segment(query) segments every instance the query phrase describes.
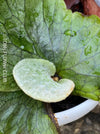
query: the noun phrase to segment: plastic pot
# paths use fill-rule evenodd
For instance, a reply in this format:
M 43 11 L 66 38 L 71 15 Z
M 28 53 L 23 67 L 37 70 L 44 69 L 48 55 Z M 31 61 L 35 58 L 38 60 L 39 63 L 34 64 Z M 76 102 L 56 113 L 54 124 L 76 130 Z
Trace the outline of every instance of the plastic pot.
M 95 108 L 99 102 L 98 101 L 94 101 L 94 100 L 89 99 L 76 106 L 67 110 L 63 110 L 65 111 L 55 113 L 54 116 L 57 118 L 59 126 L 67 124 L 72 122 L 76 120 L 77 120 L 85 115 Z

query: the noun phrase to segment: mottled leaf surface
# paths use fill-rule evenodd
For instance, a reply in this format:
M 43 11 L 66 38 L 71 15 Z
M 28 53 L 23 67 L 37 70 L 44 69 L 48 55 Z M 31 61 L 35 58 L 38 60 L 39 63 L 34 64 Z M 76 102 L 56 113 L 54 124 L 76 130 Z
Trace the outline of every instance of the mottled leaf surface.
M 100 46 L 99 48 L 100 40 L 100 19 L 95 16 L 84 16 L 79 13 L 73 13 L 69 10 L 67 10 L 65 4 L 63 0 L 23 0 L 20 2 L 19 0 L 15 1 L 16 0 L 10 1 L 12 0 L 3 1 L 5 0 L 0 0 L 0 15 L 0 73 L 0 85 L 2 85 L 0 89 L 1 91 L 12 90 L 16 90 L 19 88 L 15 84 L 12 77 L 12 69 L 15 64 L 23 58 L 32 57 L 35 55 L 41 58 L 51 61 L 55 64 L 57 71 L 60 77 L 65 78 L 72 79 L 75 83 L 76 87 L 75 94 L 94 99 L 95 100 L 100 100 L 100 60 Z M 7 62 L 8 78 L 8 82 L 3 84 L 2 72 L 3 68 L 2 57 L 2 51 L 3 37 L 4 31 L 8 38 L 8 58 Z
M 32 40 L 34 40 L 37 44 L 35 48 L 39 54 L 43 53 L 42 54 L 41 56 L 45 57 L 56 65 L 57 71 L 58 74 L 63 78 L 67 78 L 71 79 L 75 82 L 76 88 L 74 92 L 74 94 L 80 95 L 84 97 L 90 98 L 96 100 L 100 100 L 100 59 L 100 19 L 96 16 L 83 16 L 82 14 L 75 12 L 77 13 L 73 13 L 69 10 L 66 10 L 66 7 L 62 0 L 57 0 L 59 1 L 53 0 L 49 0 L 43 1 L 45 0 L 39 0 L 37 1 L 33 0 L 30 2 L 34 3 L 30 5 L 28 1 L 26 0 L 25 7 L 25 24 L 26 30 Z M 34 20 L 34 23 L 31 22 Z
M 17 92 L 7 93 L 0 93 L 0 134 L 58 134 L 55 126 L 52 122 L 45 109 L 45 107 L 43 103 L 39 101 L 34 100 L 27 96 L 22 92 L 20 91 L 15 91 Z

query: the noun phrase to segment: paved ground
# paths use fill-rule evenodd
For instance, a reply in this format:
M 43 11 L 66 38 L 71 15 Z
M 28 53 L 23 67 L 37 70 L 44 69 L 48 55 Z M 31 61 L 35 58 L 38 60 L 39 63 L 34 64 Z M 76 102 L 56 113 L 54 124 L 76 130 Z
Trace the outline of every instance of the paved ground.
M 88 114 L 82 118 L 72 123 L 65 125 L 61 127 L 61 134 L 100 134 L 100 105 L 98 105 L 95 109 Z

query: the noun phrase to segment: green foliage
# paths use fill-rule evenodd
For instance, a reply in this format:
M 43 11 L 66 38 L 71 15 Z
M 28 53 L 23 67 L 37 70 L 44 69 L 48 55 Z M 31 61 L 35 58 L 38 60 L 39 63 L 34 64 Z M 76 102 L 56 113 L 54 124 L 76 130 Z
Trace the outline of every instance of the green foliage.
M 58 134 L 55 126 L 52 122 L 45 109 L 45 107 L 43 103 L 39 101 L 34 100 L 27 96 L 22 92 L 20 91 L 15 91 L 17 92 L 4 93 L 0 93 L 0 134 L 41 134 Z
M 73 13 L 69 10 L 67 10 L 65 4 L 63 0 L 16 0 L 18 1 L 12 0 L 0 0 L 0 92 L 14 91 L 18 92 L 19 88 L 16 83 L 12 75 L 12 71 L 14 66 L 21 60 L 25 58 L 34 58 L 45 59 L 53 62 L 56 68 L 56 72 L 60 77 L 73 80 L 76 86 L 75 91 L 72 93 L 74 94 L 100 101 L 100 42 L 100 19 L 96 16 L 84 16 L 77 12 Z M 5 75 L 7 75 L 7 80 L 8 81 L 4 82 L 4 73 L 5 69 L 7 71 Z M 2 126 L 0 123 L 0 129 L 2 134 L 3 128 L 7 126 Z M 4 113 L 7 110 L 2 107 L 1 109 Z M 7 96 L 9 95 L 7 93 L 2 93 Z M 4 96 L 3 101 L 7 100 Z M 8 134 L 12 134 L 9 131 Z M 35 132 L 37 134 L 40 132 Z M 9 94 L 13 94 L 14 93 L 9 93 Z M 49 134 L 49 132 L 45 133 Z M 1 114 L 0 117 L 1 119 Z

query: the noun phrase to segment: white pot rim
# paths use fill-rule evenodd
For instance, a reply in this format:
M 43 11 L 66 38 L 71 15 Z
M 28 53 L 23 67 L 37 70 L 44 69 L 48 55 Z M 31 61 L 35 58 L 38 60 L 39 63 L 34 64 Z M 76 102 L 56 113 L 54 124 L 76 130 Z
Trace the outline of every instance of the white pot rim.
M 82 117 L 88 113 L 96 107 L 99 102 L 98 101 L 90 100 L 92 99 L 87 99 L 87 100 L 76 106 L 67 110 L 63 110 L 65 111 L 55 113 L 54 116 L 57 118 L 59 126 L 61 126 L 72 122 Z

